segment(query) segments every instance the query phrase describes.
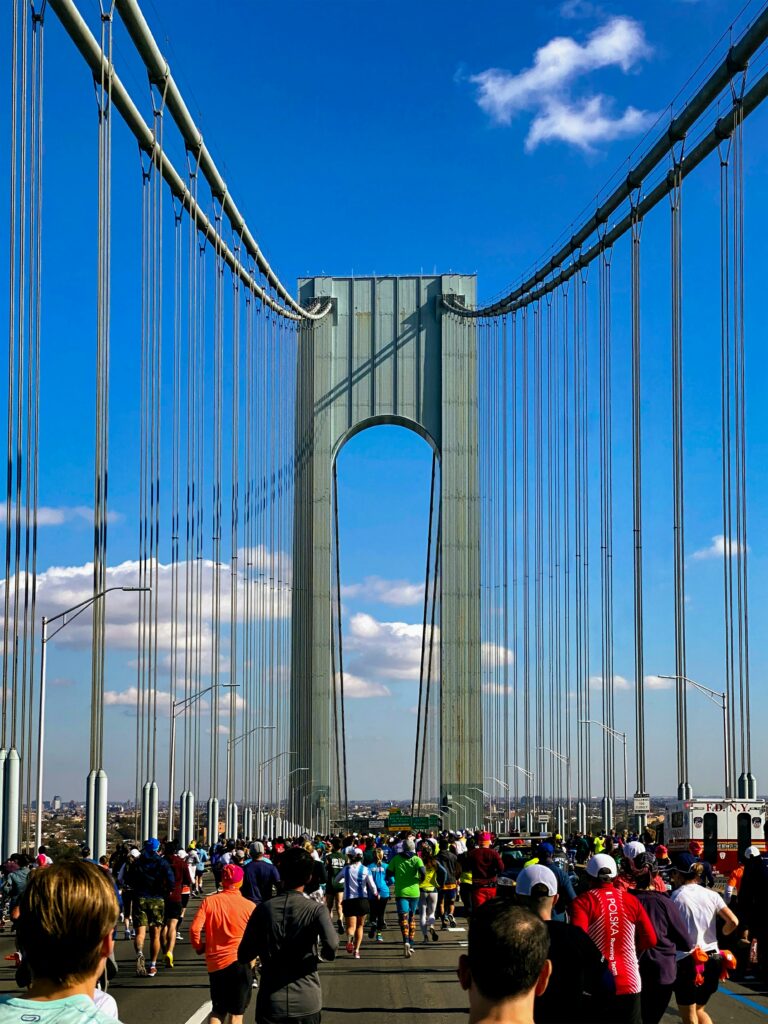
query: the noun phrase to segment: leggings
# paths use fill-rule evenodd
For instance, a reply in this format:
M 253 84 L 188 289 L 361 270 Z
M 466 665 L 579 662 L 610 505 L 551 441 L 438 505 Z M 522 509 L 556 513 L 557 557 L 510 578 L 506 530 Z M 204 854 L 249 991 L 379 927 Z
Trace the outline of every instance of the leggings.
M 385 911 L 388 901 L 388 897 L 379 896 L 370 900 L 370 924 L 373 929 L 374 925 L 379 933 L 383 928 Z
M 404 942 L 410 942 L 412 945 L 415 938 L 416 926 L 416 920 L 415 915 L 419 902 L 418 898 L 400 897 L 396 897 L 396 903 L 398 914 L 399 923 Z
M 422 891 L 420 898 L 420 924 L 422 932 L 426 938 L 430 928 L 434 927 L 435 922 L 437 899 L 438 893 L 435 891 Z

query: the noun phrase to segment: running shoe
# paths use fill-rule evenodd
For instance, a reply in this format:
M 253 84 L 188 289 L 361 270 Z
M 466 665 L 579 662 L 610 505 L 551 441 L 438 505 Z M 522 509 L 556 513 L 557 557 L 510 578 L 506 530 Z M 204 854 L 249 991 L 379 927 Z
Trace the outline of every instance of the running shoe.
M 169 951 L 164 954 L 165 965 L 173 970 L 174 967 L 174 960 L 173 953 Z
M 143 954 L 138 954 L 136 962 L 136 977 L 143 977 L 147 976 L 147 970 Z
M 348 954 L 353 954 L 355 950 L 354 942 L 352 940 L 348 940 L 346 944 L 346 950 Z
M 455 918 L 453 914 L 450 914 L 448 920 L 449 918 L 449 924 L 451 928 L 455 928 L 456 926 Z
M 359 951 L 356 951 L 354 955 L 354 958 L 359 960 L 360 958 L 361 960 L 361 956 L 359 952 Z
M 183 942 L 185 941 L 181 932 L 177 932 L 176 939 L 177 942 Z
M 376 928 L 377 927 L 373 926 L 369 929 L 369 931 L 368 935 L 369 939 L 374 939 L 376 935 Z
M 131 938 L 131 929 L 128 927 L 125 928 L 124 939 L 126 940 L 130 940 Z
M 410 958 L 412 954 L 412 948 L 409 942 L 404 942 L 404 954 L 405 958 Z
M 381 932 L 377 932 L 376 937 L 376 942 L 381 943 L 383 943 L 383 938 L 381 934 Z
M 157 967 L 151 964 L 147 971 L 147 976 L 151 977 L 155 977 L 157 974 Z
M 433 925 L 430 929 L 431 938 L 433 942 L 437 942 L 439 939 L 439 935 Z

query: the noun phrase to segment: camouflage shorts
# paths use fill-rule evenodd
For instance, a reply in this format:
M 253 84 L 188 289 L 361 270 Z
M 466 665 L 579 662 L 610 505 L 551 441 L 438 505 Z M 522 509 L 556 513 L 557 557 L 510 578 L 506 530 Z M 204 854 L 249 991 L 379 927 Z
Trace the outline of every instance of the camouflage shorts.
M 162 927 L 165 914 L 165 901 L 161 898 L 138 897 L 134 901 L 132 921 L 135 928 L 146 927 Z

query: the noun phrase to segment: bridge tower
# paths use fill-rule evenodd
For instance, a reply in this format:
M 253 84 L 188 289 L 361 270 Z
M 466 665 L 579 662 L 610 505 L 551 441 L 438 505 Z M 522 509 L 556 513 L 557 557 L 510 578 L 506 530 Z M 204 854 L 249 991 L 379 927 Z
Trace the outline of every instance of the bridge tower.
M 443 275 L 398 277 L 312 278 L 299 281 L 299 300 L 305 306 L 318 297 L 333 298 L 332 315 L 301 328 L 297 367 L 296 462 L 293 552 L 291 675 L 291 767 L 310 769 L 304 778 L 316 827 L 325 828 L 330 812 L 333 725 L 332 718 L 331 619 L 332 563 L 332 478 L 334 461 L 345 442 L 360 431 L 378 424 L 400 424 L 420 434 L 438 455 L 441 478 L 440 794 L 443 806 L 483 785 L 481 694 L 480 589 L 480 521 L 478 465 L 478 410 L 475 321 L 454 316 L 443 308 L 442 296 L 455 295 L 471 306 L 475 301 L 475 276 Z M 292 819 L 301 820 L 302 802 L 293 791 Z

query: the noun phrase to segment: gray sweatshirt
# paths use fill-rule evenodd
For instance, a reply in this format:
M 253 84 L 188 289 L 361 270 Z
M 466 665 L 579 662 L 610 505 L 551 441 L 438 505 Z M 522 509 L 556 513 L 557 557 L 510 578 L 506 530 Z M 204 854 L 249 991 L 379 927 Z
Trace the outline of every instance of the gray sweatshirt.
M 257 1017 L 264 1016 L 273 1021 L 288 1020 L 318 1013 L 322 1008 L 322 993 L 317 967 L 319 955 L 325 960 L 335 959 L 338 940 L 325 905 L 306 898 L 302 893 L 291 890 L 260 905 L 249 921 L 239 947 L 238 960 L 248 962 L 258 956 L 261 961 L 261 980 L 257 1000 Z

